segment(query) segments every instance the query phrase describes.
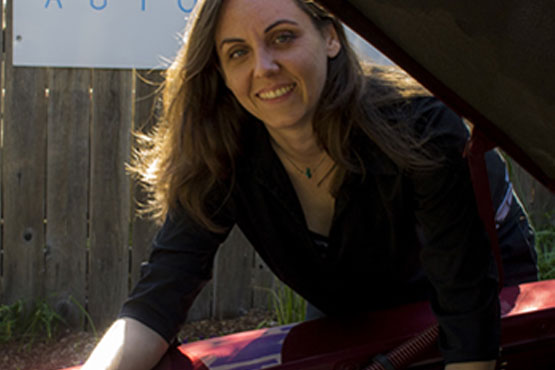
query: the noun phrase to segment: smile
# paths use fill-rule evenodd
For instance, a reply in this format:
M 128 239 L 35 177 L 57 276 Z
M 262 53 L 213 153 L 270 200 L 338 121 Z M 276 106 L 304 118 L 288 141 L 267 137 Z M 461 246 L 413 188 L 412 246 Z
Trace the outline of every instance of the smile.
M 296 84 L 292 84 L 285 86 L 275 89 L 276 90 L 265 91 L 257 94 L 260 99 L 266 100 L 275 99 L 280 97 L 286 94 L 294 89 L 295 85 Z

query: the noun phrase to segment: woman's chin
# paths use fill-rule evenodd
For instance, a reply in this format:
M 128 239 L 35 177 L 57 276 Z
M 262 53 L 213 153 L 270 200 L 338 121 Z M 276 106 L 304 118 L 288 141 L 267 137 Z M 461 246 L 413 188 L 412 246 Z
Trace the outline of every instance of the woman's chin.
M 292 120 L 294 119 L 286 120 L 287 119 L 282 120 L 278 120 L 272 119 L 274 120 L 261 120 L 269 131 L 277 131 L 297 129 L 301 129 L 304 127 L 310 126 L 310 123 L 308 121 L 300 120 Z

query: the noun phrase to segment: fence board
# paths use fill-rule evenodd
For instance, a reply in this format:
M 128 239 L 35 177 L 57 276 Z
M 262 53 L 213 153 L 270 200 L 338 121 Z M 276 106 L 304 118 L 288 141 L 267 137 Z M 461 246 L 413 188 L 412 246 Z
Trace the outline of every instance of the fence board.
M 253 254 L 254 250 L 238 227 L 234 227 L 226 241 L 220 248 L 216 257 L 215 269 L 214 294 L 214 316 L 218 319 L 234 317 L 245 314 L 252 306 L 252 298 L 251 281 Z
M 214 300 L 214 281 L 210 281 L 203 289 L 196 298 L 188 313 L 187 322 L 196 321 L 206 319 L 213 317 Z
M 78 325 L 83 321 L 82 313 L 70 298 L 74 299 L 85 308 L 86 286 L 86 265 L 89 149 L 89 132 L 91 105 L 89 92 L 91 75 L 90 70 L 66 69 L 49 69 L 48 74 L 49 97 L 48 106 L 47 192 L 46 269 L 46 290 L 50 293 L 49 302 L 73 327 Z
M 44 217 L 46 130 L 46 107 L 45 90 L 46 78 L 44 70 L 29 68 L 15 68 L 11 65 L 12 55 L 12 26 L 11 17 L 12 1 L 8 1 L 7 6 L 6 59 L 5 82 L 6 86 L 4 132 L 3 184 L 4 212 L 3 259 L 4 269 L 2 302 L 10 303 L 18 299 L 38 298 L 43 296 L 44 266 Z
M 103 327 L 114 319 L 128 292 L 130 199 L 130 186 L 124 165 L 129 160 L 132 101 L 131 87 L 132 83 L 132 71 L 93 70 L 93 119 L 91 139 L 91 155 L 90 234 L 89 269 L 89 309 L 91 316 L 98 327 Z
M 251 287 L 252 285 L 253 303 L 252 302 L 253 308 L 266 309 L 270 307 L 271 300 L 272 298 L 269 290 L 274 288 L 274 282 L 276 278 L 259 255 L 255 252 L 253 257 L 252 280 Z
M 137 131 L 147 132 L 152 127 L 156 120 L 155 103 L 157 98 L 156 91 L 162 79 L 161 75 L 159 71 L 150 72 L 142 71 L 135 72 L 135 88 L 134 129 Z M 142 262 L 147 260 L 150 250 L 152 240 L 155 233 L 158 228 L 153 222 L 146 218 L 139 218 L 136 212 L 136 202 L 133 202 L 133 209 L 132 213 L 133 217 L 132 246 L 131 287 L 136 284 L 140 276 L 140 266 Z M 146 199 L 146 195 L 140 187 L 134 184 L 133 191 L 135 200 L 140 203 L 144 203 Z

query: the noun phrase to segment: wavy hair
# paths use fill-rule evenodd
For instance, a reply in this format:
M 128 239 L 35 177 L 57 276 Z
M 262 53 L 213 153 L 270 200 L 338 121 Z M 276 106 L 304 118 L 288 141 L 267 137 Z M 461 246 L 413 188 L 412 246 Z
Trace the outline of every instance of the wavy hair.
M 218 70 L 218 59 L 214 43 L 216 23 L 223 0 L 204 0 L 197 3 L 184 34 L 184 44 L 171 66 L 166 72 L 162 92 L 163 110 L 156 126 L 147 135 L 137 134 L 138 139 L 130 169 L 131 174 L 147 188 L 150 198 L 142 209 L 158 220 L 163 220 L 171 210 L 181 206 L 200 224 L 212 231 L 222 230 L 213 220 L 214 209 L 208 209 L 207 202 L 212 192 L 222 185 L 230 195 L 235 179 L 236 163 L 244 142 L 244 132 L 255 119 L 238 102 L 226 86 Z M 364 168 L 350 144 L 351 132 L 361 129 L 398 167 L 406 169 L 423 169 L 434 167 L 437 161 L 431 158 L 406 125 L 398 124 L 394 125 L 380 113 L 380 107 L 413 96 L 424 95 L 428 92 L 398 69 L 361 64 L 349 43 L 342 25 L 332 14 L 312 0 L 293 0 L 311 19 L 318 30 L 331 23 L 337 32 L 342 48 L 338 55 L 328 61 L 327 79 L 313 119 L 314 130 L 319 144 L 339 166 L 334 184 L 336 189 L 346 171 L 364 172 Z

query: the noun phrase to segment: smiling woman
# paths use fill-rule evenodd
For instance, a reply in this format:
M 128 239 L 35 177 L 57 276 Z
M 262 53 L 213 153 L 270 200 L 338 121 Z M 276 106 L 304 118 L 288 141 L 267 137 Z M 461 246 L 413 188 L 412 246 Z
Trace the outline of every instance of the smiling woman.
M 184 46 L 165 77 L 163 114 L 155 130 L 144 138 L 131 169 L 153 194 L 147 210 L 164 223 L 153 243 L 153 250 L 142 278 L 121 311 L 121 315 L 91 357 L 84 368 L 145 369 L 153 366 L 172 342 L 196 295 L 211 277 L 213 256 L 233 226 L 237 225 L 275 274 L 326 315 L 339 317 L 429 298 L 440 325 L 440 346 L 448 368 L 492 369 L 499 349 L 499 305 L 488 242 L 475 205 L 467 164 L 461 154 L 469 133 L 461 119 L 401 71 L 359 62 L 338 20 L 314 1 L 306 0 L 200 0 L 186 29 Z M 125 338 L 118 346 L 107 345 L 111 338 Z
M 337 34 L 331 23 L 319 29 L 311 22 L 310 17 L 293 2 L 276 2 L 252 4 L 238 4 L 234 1 L 224 3 L 222 14 L 226 15 L 219 20 L 215 37 L 219 62 L 226 85 L 244 108 L 263 123 L 282 147 L 287 141 L 283 136 L 299 137 L 304 131 L 307 135 L 312 135 L 312 119 L 326 80 L 328 58 L 336 57 L 341 47 Z M 247 26 L 242 23 L 244 19 L 252 19 Z M 261 7 L 270 8 L 263 12 Z

